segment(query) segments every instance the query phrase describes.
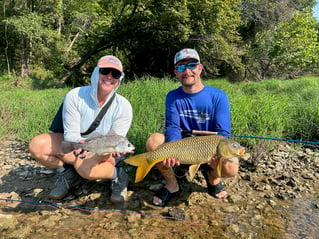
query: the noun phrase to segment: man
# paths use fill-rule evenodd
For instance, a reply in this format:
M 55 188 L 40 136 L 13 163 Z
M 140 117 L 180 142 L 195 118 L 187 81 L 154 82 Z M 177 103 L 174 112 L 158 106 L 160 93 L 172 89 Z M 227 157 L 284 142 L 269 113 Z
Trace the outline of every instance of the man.
M 116 92 L 124 76 L 122 64 L 120 60 L 114 56 L 108 55 L 99 59 L 98 63 L 91 76 L 91 85 L 87 86 L 78 87 L 68 92 L 64 100 L 62 113 L 64 134 L 61 132 L 54 132 L 42 134 L 33 138 L 29 144 L 29 149 L 33 157 L 40 163 L 50 168 L 55 168 L 58 176 L 55 186 L 47 197 L 54 199 L 61 199 L 65 197 L 72 188 L 79 184 L 83 178 L 92 180 L 97 179 L 112 179 L 111 187 L 112 193 L 110 199 L 111 202 L 116 203 L 124 201 L 127 191 L 128 177 L 122 168 L 115 168 L 116 163 L 124 158 L 119 153 L 115 153 L 110 157 L 95 155 L 86 157 L 86 152 L 83 152 L 79 149 L 73 152 L 66 154 L 62 154 L 61 141 L 81 142 L 99 135 L 105 135 L 109 132 L 112 131 L 121 136 L 125 137 L 131 125 L 132 119 L 132 108 L 130 102 L 125 98 Z M 81 136 L 81 133 L 86 131 L 94 120 L 100 111 L 111 99 L 114 94 L 115 96 L 99 125 L 94 131 L 85 136 Z
M 166 97 L 165 126 L 165 135 L 159 133 L 155 133 L 150 136 L 146 143 L 146 147 L 147 151 L 151 151 L 164 142 L 168 142 L 181 139 L 190 136 L 193 130 L 218 132 L 218 134 L 226 137 L 230 136 L 231 129 L 230 118 L 230 109 L 227 95 L 222 90 L 212 87 L 204 85 L 201 79 L 201 73 L 204 67 L 200 62 L 200 58 L 196 50 L 187 48 L 176 53 L 174 60 L 175 69 L 174 72 L 182 86 L 169 92 Z M 169 158 L 158 164 L 156 166 L 166 181 L 166 185 L 153 197 L 153 204 L 157 206 L 165 206 L 168 201 L 172 198 L 178 196 L 180 189 L 172 168 L 181 164 L 173 158 Z M 212 158 L 210 162 L 204 166 L 202 171 L 207 183 L 208 193 L 217 198 L 223 198 L 227 195 L 217 171 L 218 159 Z M 228 161 L 222 162 L 222 177 L 231 177 L 236 175 L 238 171 L 238 157 Z

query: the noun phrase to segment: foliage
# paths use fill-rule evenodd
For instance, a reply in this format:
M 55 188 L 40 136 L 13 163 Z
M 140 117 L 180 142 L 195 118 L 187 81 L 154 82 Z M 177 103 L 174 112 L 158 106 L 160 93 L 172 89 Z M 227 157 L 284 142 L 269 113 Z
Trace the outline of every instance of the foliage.
M 173 75 L 173 59 L 175 52 L 185 47 L 196 48 L 199 52 L 208 77 L 219 76 L 227 76 L 231 82 L 246 80 L 262 80 L 274 76 L 278 77 L 311 73 L 316 69 L 318 48 L 317 43 L 318 25 L 312 16 L 312 9 L 316 0 L 205 0 L 200 2 L 193 0 L 166 1 L 162 0 L 108 1 L 94 0 L 90 1 L 64 0 L 42 0 L 24 1 L 2 0 L 2 10 L 0 16 L 0 70 L 8 74 L 14 74 L 75 85 L 87 84 L 86 80 L 99 58 L 104 54 L 113 54 L 118 56 L 123 62 L 126 75 L 133 79 L 137 76 L 149 75 L 162 77 Z
M 308 11 L 297 13 L 291 21 L 279 25 L 274 34 L 272 47 L 269 52 L 270 58 L 274 66 L 275 66 L 277 75 L 292 77 L 297 77 L 304 73 L 312 72 L 316 69 L 319 62 L 318 56 L 319 52 L 318 31 L 313 28 L 315 21 L 314 17 L 312 17 Z
M 319 88 L 319 79 L 313 77 L 285 81 L 272 79 L 260 82 L 243 82 L 232 84 L 224 80 L 208 80 L 204 83 L 224 90 L 228 95 L 231 106 L 232 134 L 239 142 L 248 147 L 254 147 L 260 143 L 260 138 L 247 138 L 242 136 L 251 136 L 271 138 L 286 138 L 313 141 L 319 141 L 319 110 L 318 106 L 319 100 L 318 92 Z M 0 90 L 4 93 L 0 94 L 0 138 L 15 138 L 27 142 L 34 136 L 47 131 L 58 108 L 69 88 L 47 89 L 38 90 L 33 88 L 31 79 L 22 79 L 19 87 L 14 84 L 14 80 L 3 76 L 0 80 Z M 133 122 L 128 137 L 136 145 L 137 153 L 145 151 L 145 141 L 152 132 L 163 132 L 164 122 L 164 104 L 165 96 L 169 90 L 177 88 L 180 84 L 167 78 L 161 79 L 149 77 L 135 79 L 129 82 L 124 82 L 117 91 L 131 102 L 133 109 Z
M 289 49 L 295 48 L 294 51 L 300 53 L 295 55 L 294 60 L 298 62 L 297 57 L 301 57 L 299 61 L 308 60 L 312 58 L 309 53 L 301 54 L 299 49 L 303 48 L 307 50 L 308 46 L 314 52 L 318 51 L 317 40 L 315 36 L 318 32 L 316 29 L 315 19 L 312 15 L 311 7 L 313 7 L 316 1 L 303 1 L 305 0 L 293 1 L 286 0 L 274 1 L 262 0 L 260 1 L 252 0 L 242 1 L 242 10 L 243 23 L 239 29 L 245 43 L 246 53 L 243 58 L 243 62 L 245 69 L 244 79 L 262 80 L 273 77 L 286 77 L 290 74 L 296 72 L 300 74 L 312 73 L 311 69 L 317 66 L 317 61 L 314 61 L 305 68 L 303 64 L 299 65 L 300 62 L 296 64 L 290 65 L 291 62 L 287 61 L 287 54 L 290 54 Z M 292 37 L 295 43 L 291 47 L 290 43 L 284 35 Z M 305 42 L 300 39 L 307 39 Z M 289 65 L 289 70 L 285 68 Z M 294 68 L 292 73 L 290 68 Z

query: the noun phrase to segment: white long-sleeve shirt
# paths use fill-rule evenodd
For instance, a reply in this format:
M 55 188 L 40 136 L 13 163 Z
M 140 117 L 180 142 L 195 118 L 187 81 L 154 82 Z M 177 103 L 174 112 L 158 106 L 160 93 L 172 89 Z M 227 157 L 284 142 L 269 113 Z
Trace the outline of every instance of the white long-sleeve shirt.
M 91 77 L 91 85 L 79 87 L 75 88 L 68 92 L 64 100 L 63 111 L 62 115 L 63 119 L 64 133 L 64 140 L 74 142 L 78 142 L 81 140 L 86 140 L 98 135 L 105 135 L 112 129 L 117 134 L 125 137 L 131 125 L 133 116 L 131 103 L 126 98 L 116 93 L 116 88 L 110 95 L 105 103 L 100 108 L 97 98 L 97 91 L 99 75 L 99 67 L 95 67 Z M 82 137 L 80 133 L 84 133 L 95 119 L 102 108 L 109 100 L 113 94 L 117 94 L 114 99 L 108 110 L 103 117 L 99 126 L 92 132 L 88 135 Z

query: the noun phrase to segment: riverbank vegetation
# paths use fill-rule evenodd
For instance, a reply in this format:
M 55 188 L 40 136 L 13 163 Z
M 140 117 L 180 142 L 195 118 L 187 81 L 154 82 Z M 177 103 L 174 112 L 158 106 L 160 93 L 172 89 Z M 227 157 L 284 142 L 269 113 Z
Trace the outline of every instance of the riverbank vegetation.
M 319 80 L 315 77 L 304 77 L 299 79 L 289 80 L 281 80 L 273 79 L 260 82 L 242 82 L 233 84 L 223 79 L 207 80 L 203 83 L 223 89 L 228 95 L 231 106 L 232 134 L 237 141 L 249 146 L 254 146 L 260 143 L 259 139 L 240 137 L 244 136 L 257 136 L 271 138 L 284 138 L 309 141 L 319 141 Z M 0 97 L 0 138 L 5 139 L 17 139 L 27 142 L 35 135 L 47 132 L 53 118 L 65 95 L 71 88 L 54 88 L 38 89 L 34 88 L 34 82 L 30 79 L 23 79 L 18 82 L 3 76 L 0 80 L 0 89 L 2 93 Z M 134 112 L 133 124 L 127 137 L 136 145 L 137 153 L 145 150 L 144 145 L 147 138 L 152 132 L 163 132 L 164 124 L 164 102 L 166 93 L 180 84 L 168 78 L 161 79 L 149 77 L 145 77 L 122 83 L 118 91 L 131 102 Z

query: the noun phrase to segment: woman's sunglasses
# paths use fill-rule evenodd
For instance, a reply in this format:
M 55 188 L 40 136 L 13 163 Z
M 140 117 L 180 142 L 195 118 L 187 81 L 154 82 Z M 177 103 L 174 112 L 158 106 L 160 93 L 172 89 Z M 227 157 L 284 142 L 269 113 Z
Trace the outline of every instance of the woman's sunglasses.
M 183 64 L 176 66 L 176 70 L 181 73 L 182 71 L 183 73 L 186 69 L 187 68 L 191 70 L 195 70 L 197 66 L 199 63 L 195 62 L 191 62 L 187 64 Z
M 119 71 L 115 69 L 111 68 L 100 68 L 99 71 L 100 74 L 103 75 L 108 75 L 111 71 L 112 73 L 113 78 L 117 79 L 121 79 L 120 78 L 122 75 L 123 74 Z

